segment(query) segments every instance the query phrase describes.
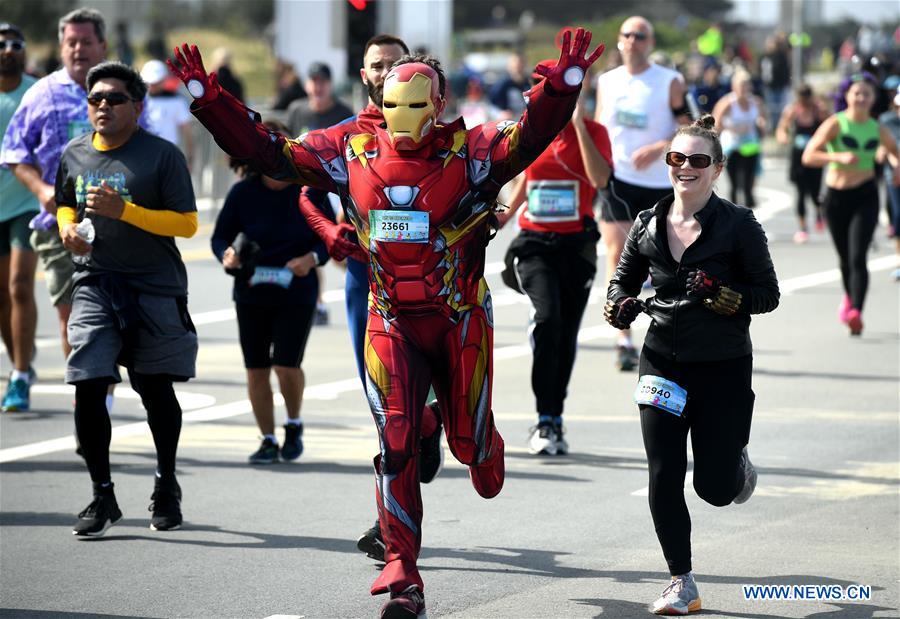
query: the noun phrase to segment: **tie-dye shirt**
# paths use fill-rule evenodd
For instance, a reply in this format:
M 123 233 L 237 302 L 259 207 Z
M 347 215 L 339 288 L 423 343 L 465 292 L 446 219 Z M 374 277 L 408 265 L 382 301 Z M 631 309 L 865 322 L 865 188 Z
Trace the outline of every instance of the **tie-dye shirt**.
M 24 96 L 4 135 L 0 160 L 2 164 L 29 164 L 39 168 L 44 182 L 52 185 L 55 181 L 59 160 L 66 145 L 71 139 L 92 130 L 88 117 L 86 91 L 70 77 L 66 69 L 62 68 L 38 81 Z

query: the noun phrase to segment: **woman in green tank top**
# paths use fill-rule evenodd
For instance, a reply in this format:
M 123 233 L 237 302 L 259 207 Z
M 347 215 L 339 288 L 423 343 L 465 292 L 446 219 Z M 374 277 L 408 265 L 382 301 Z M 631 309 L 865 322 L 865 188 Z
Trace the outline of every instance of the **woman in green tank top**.
M 897 145 L 890 132 L 870 116 L 878 83 L 871 74 L 863 72 L 846 78 L 840 86 L 836 113 L 824 121 L 808 143 L 802 155 L 802 165 L 813 167 L 827 167 L 825 182 L 827 190 L 823 206 L 826 221 L 838 254 L 845 295 L 839 307 L 839 319 L 849 327 L 851 335 L 862 335 L 862 310 L 868 286 L 868 271 L 865 258 L 878 221 L 878 191 L 875 179 L 875 155 L 879 145 L 897 157 Z

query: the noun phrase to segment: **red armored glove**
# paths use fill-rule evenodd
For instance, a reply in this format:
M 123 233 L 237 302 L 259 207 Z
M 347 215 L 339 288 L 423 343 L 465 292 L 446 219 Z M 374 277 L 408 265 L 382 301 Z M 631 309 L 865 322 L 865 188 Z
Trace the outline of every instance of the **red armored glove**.
M 346 223 L 334 224 L 329 223 L 321 226 L 316 231 L 324 243 L 329 254 L 334 260 L 342 260 L 348 257 L 348 256 L 365 263 L 368 259 L 365 253 L 358 244 L 352 241 L 346 236 L 355 232 L 355 228 L 351 225 Z
M 170 58 L 166 61 L 170 71 L 184 83 L 192 97 L 201 105 L 209 104 L 218 97 L 220 89 L 215 72 L 208 74 L 205 70 L 200 52 L 196 45 L 189 45 L 185 43 L 181 49 L 174 47 L 174 62 Z
M 362 262 L 367 262 L 367 256 L 360 246 L 345 236 L 355 232 L 355 228 L 348 223 L 336 224 L 331 221 L 319 210 L 308 196 L 305 188 L 299 199 L 299 209 L 309 225 L 324 243 L 329 254 L 334 260 L 342 260 L 350 256 Z
M 553 90 L 562 93 L 569 93 L 579 88 L 589 67 L 598 59 L 606 47 L 601 43 L 589 57 L 585 58 L 585 54 L 588 52 L 592 37 L 592 33 L 582 28 L 577 28 L 575 32 L 574 44 L 571 40 L 572 36 L 571 30 L 565 30 L 563 34 L 560 56 L 555 66 L 551 67 L 539 65 L 535 68 L 535 73 L 541 75 L 547 79 Z
M 631 324 L 642 311 L 646 310 L 643 302 L 636 298 L 630 297 L 626 297 L 614 302 L 608 300 L 604 308 L 604 317 L 609 324 L 615 328 L 621 330 L 629 329 Z

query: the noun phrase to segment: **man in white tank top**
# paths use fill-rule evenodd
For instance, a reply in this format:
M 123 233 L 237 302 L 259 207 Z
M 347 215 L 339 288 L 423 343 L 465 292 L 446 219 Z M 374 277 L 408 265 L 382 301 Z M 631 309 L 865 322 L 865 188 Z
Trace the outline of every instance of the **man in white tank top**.
M 649 56 L 655 44 L 652 25 L 643 17 L 635 16 L 627 19 L 621 26 L 617 45 L 623 60 L 623 65 L 598 76 L 596 119 L 608 129 L 612 147 L 614 175 L 610 182 L 609 197 L 601 203 L 601 235 L 606 248 L 606 282 L 610 278 L 618 263 L 628 232 L 638 213 L 655 205 L 658 200 L 672 191 L 663 157 L 678 126 L 690 122 L 690 115 L 686 104 L 684 80 L 680 73 L 649 62 Z M 638 356 L 630 336 L 630 330 L 623 330 L 617 343 L 619 368 L 625 372 L 636 367 Z

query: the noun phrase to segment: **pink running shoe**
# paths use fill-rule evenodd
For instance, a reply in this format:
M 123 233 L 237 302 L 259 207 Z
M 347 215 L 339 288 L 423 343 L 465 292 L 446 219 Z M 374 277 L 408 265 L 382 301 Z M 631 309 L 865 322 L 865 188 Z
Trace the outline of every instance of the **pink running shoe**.
M 838 310 L 838 316 L 841 323 L 847 324 L 849 319 L 849 313 L 851 309 L 851 302 L 849 296 L 845 295 L 842 300 Z
M 808 240 L 809 234 L 804 230 L 798 230 L 793 236 L 793 242 L 796 244 L 805 244 Z
M 847 315 L 847 324 L 850 329 L 850 334 L 853 336 L 857 336 L 861 335 L 863 328 L 863 324 L 861 318 L 861 314 L 859 310 L 854 308 L 850 310 Z

